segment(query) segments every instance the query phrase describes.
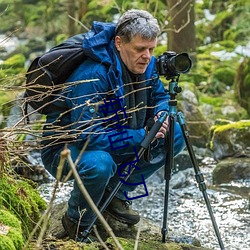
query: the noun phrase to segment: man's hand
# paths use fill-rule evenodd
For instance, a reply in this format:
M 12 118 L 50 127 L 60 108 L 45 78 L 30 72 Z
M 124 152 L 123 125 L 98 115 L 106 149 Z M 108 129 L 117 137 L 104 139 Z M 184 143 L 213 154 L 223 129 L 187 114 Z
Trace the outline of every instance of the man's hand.
M 169 131 L 169 124 L 168 115 L 167 117 L 163 123 L 161 127 L 157 133 L 155 137 L 155 139 L 161 138 L 165 138 L 166 133 Z M 158 113 L 157 114 L 154 118 L 155 122 L 157 121 L 163 111 L 162 111 Z

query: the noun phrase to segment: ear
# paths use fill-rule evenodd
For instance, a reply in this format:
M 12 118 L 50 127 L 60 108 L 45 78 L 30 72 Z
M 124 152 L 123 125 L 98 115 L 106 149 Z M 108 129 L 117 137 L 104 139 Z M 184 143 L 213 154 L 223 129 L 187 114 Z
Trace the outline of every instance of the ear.
M 115 39 L 115 45 L 117 50 L 120 51 L 121 44 L 122 42 L 120 36 L 116 36 Z

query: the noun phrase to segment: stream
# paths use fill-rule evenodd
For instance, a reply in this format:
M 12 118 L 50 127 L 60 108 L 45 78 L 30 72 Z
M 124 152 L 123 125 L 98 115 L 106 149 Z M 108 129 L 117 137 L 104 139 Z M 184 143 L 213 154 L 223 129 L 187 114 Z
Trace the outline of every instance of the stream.
M 226 250 L 250 250 L 250 202 L 249 198 L 250 188 L 250 180 L 244 180 L 234 181 L 228 184 L 212 185 L 212 171 L 216 164 L 212 158 L 207 157 L 202 160 L 200 169 L 203 174 L 207 188 L 207 192 L 209 199 L 222 240 Z M 168 219 L 167 223 L 169 234 L 174 234 L 176 238 L 184 238 L 188 237 L 198 239 L 203 247 L 207 247 L 216 250 L 220 250 L 219 244 L 202 194 L 197 185 L 194 174 L 194 169 L 191 167 L 174 173 L 170 181 L 170 186 L 168 207 Z M 164 168 L 153 175 L 146 183 L 149 196 L 133 200 L 132 208 L 137 210 L 141 216 L 148 219 L 161 230 L 163 223 L 165 184 L 163 176 Z M 58 190 L 55 202 L 58 203 L 68 199 L 72 186 L 71 181 Z M 39 188 L 41 195 L 48 202 L 50 199 L 54 183 L 53 181 L 49 183 L 42 184 Z M 135 197 L 141 194 L 145 194 L 145 189 L 138 187 L 129 197 Z

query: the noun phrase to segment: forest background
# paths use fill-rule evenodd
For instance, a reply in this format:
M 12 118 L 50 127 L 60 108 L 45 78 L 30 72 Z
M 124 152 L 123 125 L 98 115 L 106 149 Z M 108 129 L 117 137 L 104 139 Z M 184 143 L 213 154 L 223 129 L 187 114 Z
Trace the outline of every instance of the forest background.
M 247 99 L 250 88 L 249 70 L 250 4 L 247 0 L 236 1 L 232 0 L 222 1 L 200 0 L 176 1 L 172 0 L 166 1 L 153 0 L 147 1 L 119 1 L 107 0 L 103 1 L 45 0 L 41 1 L 23 0 L 0 0 L 1 25 L 0 32 L 4 37 L 0 42 L 0 61 L 1 65 L 0 78 L 1 89 L 0 94 L 2 117 L 1 128 L 6 125 L 5 120 L 10 110 L 11 105 L 2 105 L 15 97 L 24 84 L 25 80 L 25 73 L 30 62 L 38 55 L 73 35 L 86 32 L 91 26 L 93 20 L 115 22 L 121 13 L 128 9 L 134 8 L 145 9 L 152 13 L 159 21 L 162 32 L 159 38 L 159 42 L 154 55 L 158 56 L 166 51 L 173 51 L 177 53 L 188 52 L 192 59 L 193 65 L 189 75 L 181 75 L 181 81 L 187 81 L 199 94 L 199 103 L 213 105 L 213 113 L 219 118 L 225 116 L 219 111 L 222 106 L 234 103 L 238 111 L 231 114 L 226 117 L 232 120 L 247 119 L 250 113 L 250 105 Z M 6 49 L 5 44 L 14 39 L 18 39 L 19 43 L 12 51 Z

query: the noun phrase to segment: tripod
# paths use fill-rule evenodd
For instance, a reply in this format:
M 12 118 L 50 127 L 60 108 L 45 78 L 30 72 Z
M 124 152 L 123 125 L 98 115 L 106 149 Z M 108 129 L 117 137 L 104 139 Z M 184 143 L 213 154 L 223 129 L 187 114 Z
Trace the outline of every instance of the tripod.
M 182 91 L 181 87 L 178 86 L 178 81 L 179 77 L 176 79 L 172 79 L 169 83 L 169 92 L 170 96 L 169 105 L 169 112 L 168 116 L 169 122 L 169 130 L 168 134 L 166 138 L 166 142 L 168 150 L 166 154 L 165 169 L 165 184 L 164 211 L 162 231 L 162 242 L 164 243 L 166 242 L 167 226 L 168 204 L 169 192 L 169 185 L 172 173 L 173 166 L 174 162 L 174 125 L 176 118 L 176 116 L 181 128 L 184 138 L 189 155 L 194 168 L 196 181 L 197 181 L 199 188 L 203 195 L 213 226 L 218 242 L 220 246 L 221 250 L 225 250 L 220 234 L 208 197 L 206 190 L 206 186 L 203 175 L 200 170 L 192 146 L 190 142 L 189 133 L 188 133 L 183 115 L 181 112 L 177 112 L 177 100 L 175 99 L 176 95 Z

